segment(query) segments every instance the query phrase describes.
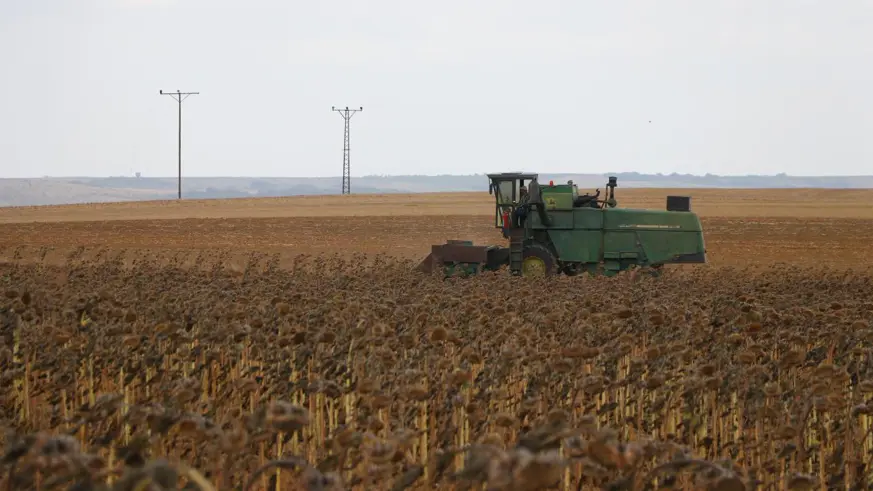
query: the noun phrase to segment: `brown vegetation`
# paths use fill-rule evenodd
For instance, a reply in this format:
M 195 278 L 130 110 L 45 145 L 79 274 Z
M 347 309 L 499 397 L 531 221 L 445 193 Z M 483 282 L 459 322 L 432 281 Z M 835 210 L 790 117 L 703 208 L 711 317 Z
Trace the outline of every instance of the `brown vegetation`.
M 715 251 L 714 265 L 667 272 L 661 277 L 514 279 L 500 273 L 444 281 L 410 273 L 414 263 L 372 254 L 353 256 L 354 244 L 374 253 L 394 241 L 408 248 L 400 256 L 421 259 L 430 243 L 458 237 L 494 237 L 487 217 L 467 217 L 458 231 L 443 217 L 352 218 L 242 221 L 137 221 L 3 225 L 0 258 L 0 365 L 3 369 L 2 422 L 11 431 L 3 437 L 2 481 L 11 489 L 102 489 L 310 489 L 644 489 L 646 485 L 687 489 L 863 489 L 869 486 L 873 456 L 873 272 L 865 255 L 870 226 L 859 219 L 794 220 L 789 218 L 708 218 L 707 242 Z M 290 252 L 252 253 L 264 244 L 314 242 Z M 322 239 L 337 256 L 297 256 L 295 252 L 316 252 Z M 833 257 L 857 250 L 852 271 Z M 761 267 L 735 268 L 744 258 Z M 765 266 L 779 257 L 789 264 Z
M 355 261 L 312 259 L 284 272 L 266 258 L 239 275 L 222 271 L 194 272 L 142 262 L 127 269 L 111 262 L 67 266 L 4 265 L 0 271 L 3 283 L 4 376 L 8 387 L 3 417 L 16 434 L 7 440 L 7 477 L 13 463 L 16 486 L 43 485 L 65 477 L 113 483 L 126 490 L 147 479 L 167 490 L 173 464 L 184 463 L 220 490 L 242 485 L 272 460 L 299 460 L 303 473 L 284 469 L 280 483 L 290 485 L 292 477 L 341 483 L 340 488 L 388 489 L 402 481 L 421 489 L 485 481 L 494 489 L 539 489 L 554 482 L 603 486 L 607 482 L 626 490 L 651 478 L 682 483 L 748 490 L 756 479 L 764 485 L 799 481 L 836 487 L 863 481 L 871 462 L 870 407 L 873 388 L 871 271 L 847 275 L 812 268 L 783 268 L 760 272 L 733 270 L 673 272 L 661 278 L 561 278 L 546 285 L 526 281 L 524 292 L 506 275 L 488 275 L 464 281 L 423 279 L 407 272 L 411 264 L 377 260 L 362 269 Z M 254 481 L 262 490 L 277 474 L 273 469 Z

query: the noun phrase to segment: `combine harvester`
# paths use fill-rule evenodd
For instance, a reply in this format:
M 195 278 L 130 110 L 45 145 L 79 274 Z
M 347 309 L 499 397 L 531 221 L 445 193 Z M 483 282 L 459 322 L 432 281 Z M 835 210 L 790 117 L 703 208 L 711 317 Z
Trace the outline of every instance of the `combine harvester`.
M 600 189 L 593 195 L 580 195 L 574 183 L 539 185 L 537 174 L 515 173 L 487 174 L 490 181 L 489 193 L 496 197 L 496 226 L 509 241 L 509 247 L 474 245 L 470 241 L 450 240 L 446 244 L 433 246 L 432 251 L 416 269 L 428 274 L 442 269 L 446 275 L 475 273 L 507 266 L 512 275 L 531 276 L 549 276 L 560 273 L 573 276 L 584 272 L 611 276 L 631 268 L 640 268 L 657 275 L 665 264 L 706 263 L 705 246 L 701 223 L 697 215 L 690 211 L 690 197 L 667 196 L 666 210 L 628 209 L 617 208 L 615 197 L 616 177 L 609 177 L 606 200 L 600 200 Z

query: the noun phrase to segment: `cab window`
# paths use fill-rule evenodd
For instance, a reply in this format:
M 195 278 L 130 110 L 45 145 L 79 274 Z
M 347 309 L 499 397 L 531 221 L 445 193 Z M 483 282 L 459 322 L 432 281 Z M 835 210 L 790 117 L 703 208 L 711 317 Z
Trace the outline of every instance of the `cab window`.
M 513 181 L 508 180 L 506 181 L 499 181 L 497 184 L 497 203 L 500 205 L 507 205 L 512 203 L 513 199 Z

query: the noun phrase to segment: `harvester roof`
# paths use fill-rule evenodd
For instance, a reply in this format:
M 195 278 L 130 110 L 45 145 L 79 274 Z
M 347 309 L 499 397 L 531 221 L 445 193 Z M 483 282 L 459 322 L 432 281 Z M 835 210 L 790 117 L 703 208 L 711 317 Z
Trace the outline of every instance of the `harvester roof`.
M 501 173 L 492 173 L 486 175 L 491 179 L 520 179 L 529 180 L 538 178 L 538 174 L 534 173 L 510 172 L 505 172 Z

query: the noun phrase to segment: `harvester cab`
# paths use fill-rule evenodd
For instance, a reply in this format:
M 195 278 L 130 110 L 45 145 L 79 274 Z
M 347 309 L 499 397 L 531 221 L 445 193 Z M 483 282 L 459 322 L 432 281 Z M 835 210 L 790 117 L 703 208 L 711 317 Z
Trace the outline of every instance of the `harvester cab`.
M 690 198 L 685 196 L 666 196 L 666 210 L 634 209 L 618 209 L 615 194 L 617 177 L 609 177 L 605 199 L 601 199 L 599 189 L 593 194 L 580 195 L 577 186 L 571 180 L 565 184 L 539 184 L 537 174 L 517 173 L 488 174 L 490 195 L 495 196 L 495 225 L 509 242 L 508 247 L 492 245 L 473 245 L 472 241 L 450 240 L 445 244 L 432 246 L 432 251 L 418 267 L 418 271 L 429 272 L 442 269 L 449 276 L 459 271 L 468 274 L 507 267 L 513 275 L 532 276 L 562 273 L 571 276 L 585 272 L 610 276 L 629 269 L 639 267 L 657 274 L 665 264 L 697 264 L 707 262 L 701 220 L 690 210 Z
M 507 237 L 506 230 L 513 226 L 513 222 L 522 210 L 526 208 L 530 198 L 528 186 L 535 185 L 538 174 L 514 173 L 490 174 L 486 175 L 490 179 L 489 194 L 495 195 L 496 206 L 495 227 L 504 231 L 504 237 Z

